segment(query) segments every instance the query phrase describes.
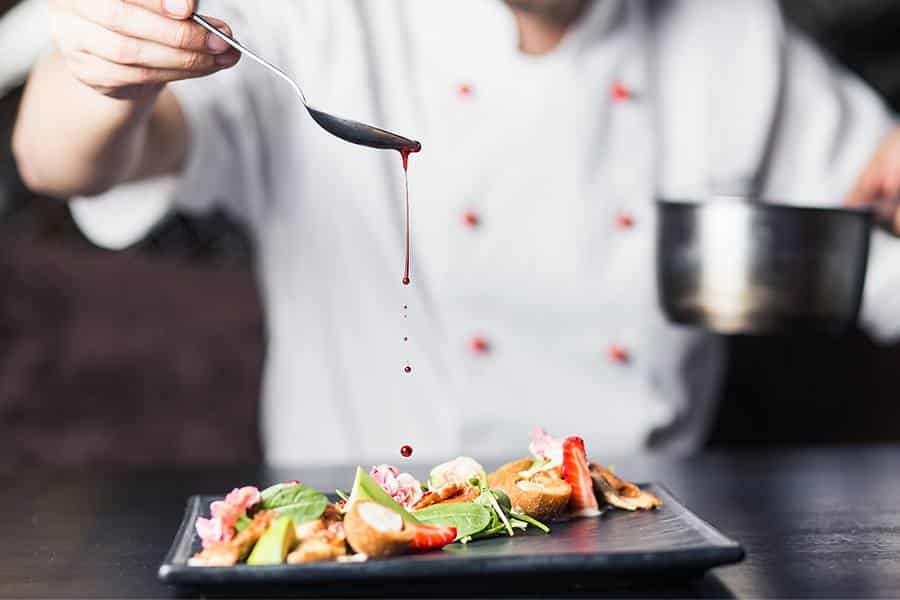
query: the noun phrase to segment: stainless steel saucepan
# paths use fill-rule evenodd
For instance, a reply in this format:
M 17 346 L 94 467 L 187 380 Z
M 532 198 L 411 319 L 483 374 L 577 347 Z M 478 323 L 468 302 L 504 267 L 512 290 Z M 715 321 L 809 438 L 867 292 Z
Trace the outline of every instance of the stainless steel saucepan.
M 714 197 L 698 202 L 663 199 L 658 201 L 657 244 L 657 278 L 661 305 L 668 318 L 675 323 L 702 326 L 723 333 L 786 333 L 800 331 L 842 332 L 854 324 L 858 315 L 867 267 L 872 218 L 869 211 L 838 208 L 816 208 L 767 203 L 739 197 Z

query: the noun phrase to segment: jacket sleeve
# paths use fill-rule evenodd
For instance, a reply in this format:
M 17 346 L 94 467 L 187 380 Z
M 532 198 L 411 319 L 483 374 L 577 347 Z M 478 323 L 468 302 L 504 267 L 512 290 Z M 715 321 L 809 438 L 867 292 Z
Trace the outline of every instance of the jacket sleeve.
M 290 94 L 267 71 L 243 57 L 238 66 L 205 78 L 182 81 L 169 85 L 177 97 L 190 133 L 190 145 L 185 166 L 180 174 L 123 184 L 96 198 L 72 200 L 72 213 L 83 232 L 94 242 L 107 247 L 122 248 L 138 241 L 173 210 L 196 215 L 220 210 L 244 225 L 254 234 L 265 210 L 267 199 L 267 170 L 271 157 L 271 128 L 277 127 L 278 115 L 270 114 L 268 99 L 274 94 Z M 268 11 L 258 11 L 254 3 L 224 0 L 206 0 L 202 12 L 226 21 L 240 40 L 262 55 L 279 61 L 277 41 L 279 33 L 272 31 L 280 26 L 278 18 L 286 20 L 303 14 L 298 4 L 270 1 Z
M 801 34 L 788 29 L 783 40 L 783 66 L 780 104 L 765 181 L 765 195 L 768 199 L 806 205 L 839 205 L 886 136 L 898 124 L 877 94 L 857 77 L 831 61 Z M 900 338 L 900 242 L 877 230 L 873 235 L 860 324 L 873 336 L 883 341 Z
M 885 105 L 875 92 L 857 77 L 832 61 L 801 33 L 787 28 L 783 36 L 781 57 L 782 67 L 778 107 L 765 181 L 765 195 L 772 200 L 811 205 L 839 205 L 894 124 Z

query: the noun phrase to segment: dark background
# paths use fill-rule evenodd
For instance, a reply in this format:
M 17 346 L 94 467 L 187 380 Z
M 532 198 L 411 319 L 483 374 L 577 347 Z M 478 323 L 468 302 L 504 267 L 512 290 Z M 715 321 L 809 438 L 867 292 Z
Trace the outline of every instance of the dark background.
M 253 463 L 260 459 L 256 412 L 264 347 L 262 317 L 251 270 L 252 250 L 241 232 L 219 214 L 203 219 L 172 218 L 145 241 L 128 251 L 113 253 L 94 248 L 77 232 L 63 203 L 34 197 L 20 185 L 9 150 L 9 135 L 18 100 L 18 92 L 0 100 L 0 472 L 41 464 L 77 466 Z M 735 338 L 729 375 L 710 445 L 828 442 L 849 443 L 900 439 L 900 346 L 878 347 L 859 332 L 843 338 Z M 900 111 L 900 3 L 892 0 L 784 0 L 787 17 L 818 39 L 835 57 L 861 74 Z M 0 0 L 0 13 L 13 3 Z

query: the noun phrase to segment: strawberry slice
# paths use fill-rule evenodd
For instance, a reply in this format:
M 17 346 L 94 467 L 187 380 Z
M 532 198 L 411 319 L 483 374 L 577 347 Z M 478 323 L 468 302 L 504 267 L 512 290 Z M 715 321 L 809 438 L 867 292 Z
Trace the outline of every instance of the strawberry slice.
M 574 517 L 587 516 L 595 516 L 600 514 L 598 502 L 593 490 L 593 484 L 589 469 L 583 440 L 579 437 L 573 436 L 565 439 L 562 445 L 563 462 L 561 472 L 563 479 L 570 484 L 572 491 L 568 506 L 570 515 Z
M 407 520 L 405 527 L 412 530 L 414 534 L 410 547 L 412 551 L 426 551 L 439 549 L 454 541 L 457 535 L 456 527 L 419 524 L 413 524 Z

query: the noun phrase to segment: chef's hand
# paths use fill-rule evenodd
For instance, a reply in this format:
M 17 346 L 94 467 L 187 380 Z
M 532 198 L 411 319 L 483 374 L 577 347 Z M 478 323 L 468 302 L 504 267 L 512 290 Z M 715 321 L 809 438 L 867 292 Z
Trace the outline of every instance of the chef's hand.
M 60 198 L 97 195 L 123 182 L 179 172 L 185 163 L 190 140 L 186 119 L 176 95 L 165 83 L 212 74 L 235 64 L 240 55 L 190 20 L 197 0 L 51 0 L 49 7 L 57 50 L 43 57 L 32 70 L 19 108 L 11 145 L 23 180 L 34 192 Z M 215 26 L 230 33 L 226 24 L 214 20 Z
M 846 199 L 846 204 L 853 207 L 872 206 L 878 223 L 895 235 L 900 236 L 900 127 L 886 138 L 867 167 L 859 177 L 853 190 Z
M 197 0 L 51 0 L 50 5 L 51 23 L 55 42 L 70 73 L 80 82 L 109 97 L 124 99 L 136 99 L 148 96 L 152 97 L 168 82 L 208 75 L 232 66 L 238 61 L 240 55 L 219 39 L 189 19 L 196 7 Z M 220 20 L 208 19 L 212 24 L 231 35 L 229 27 Z

